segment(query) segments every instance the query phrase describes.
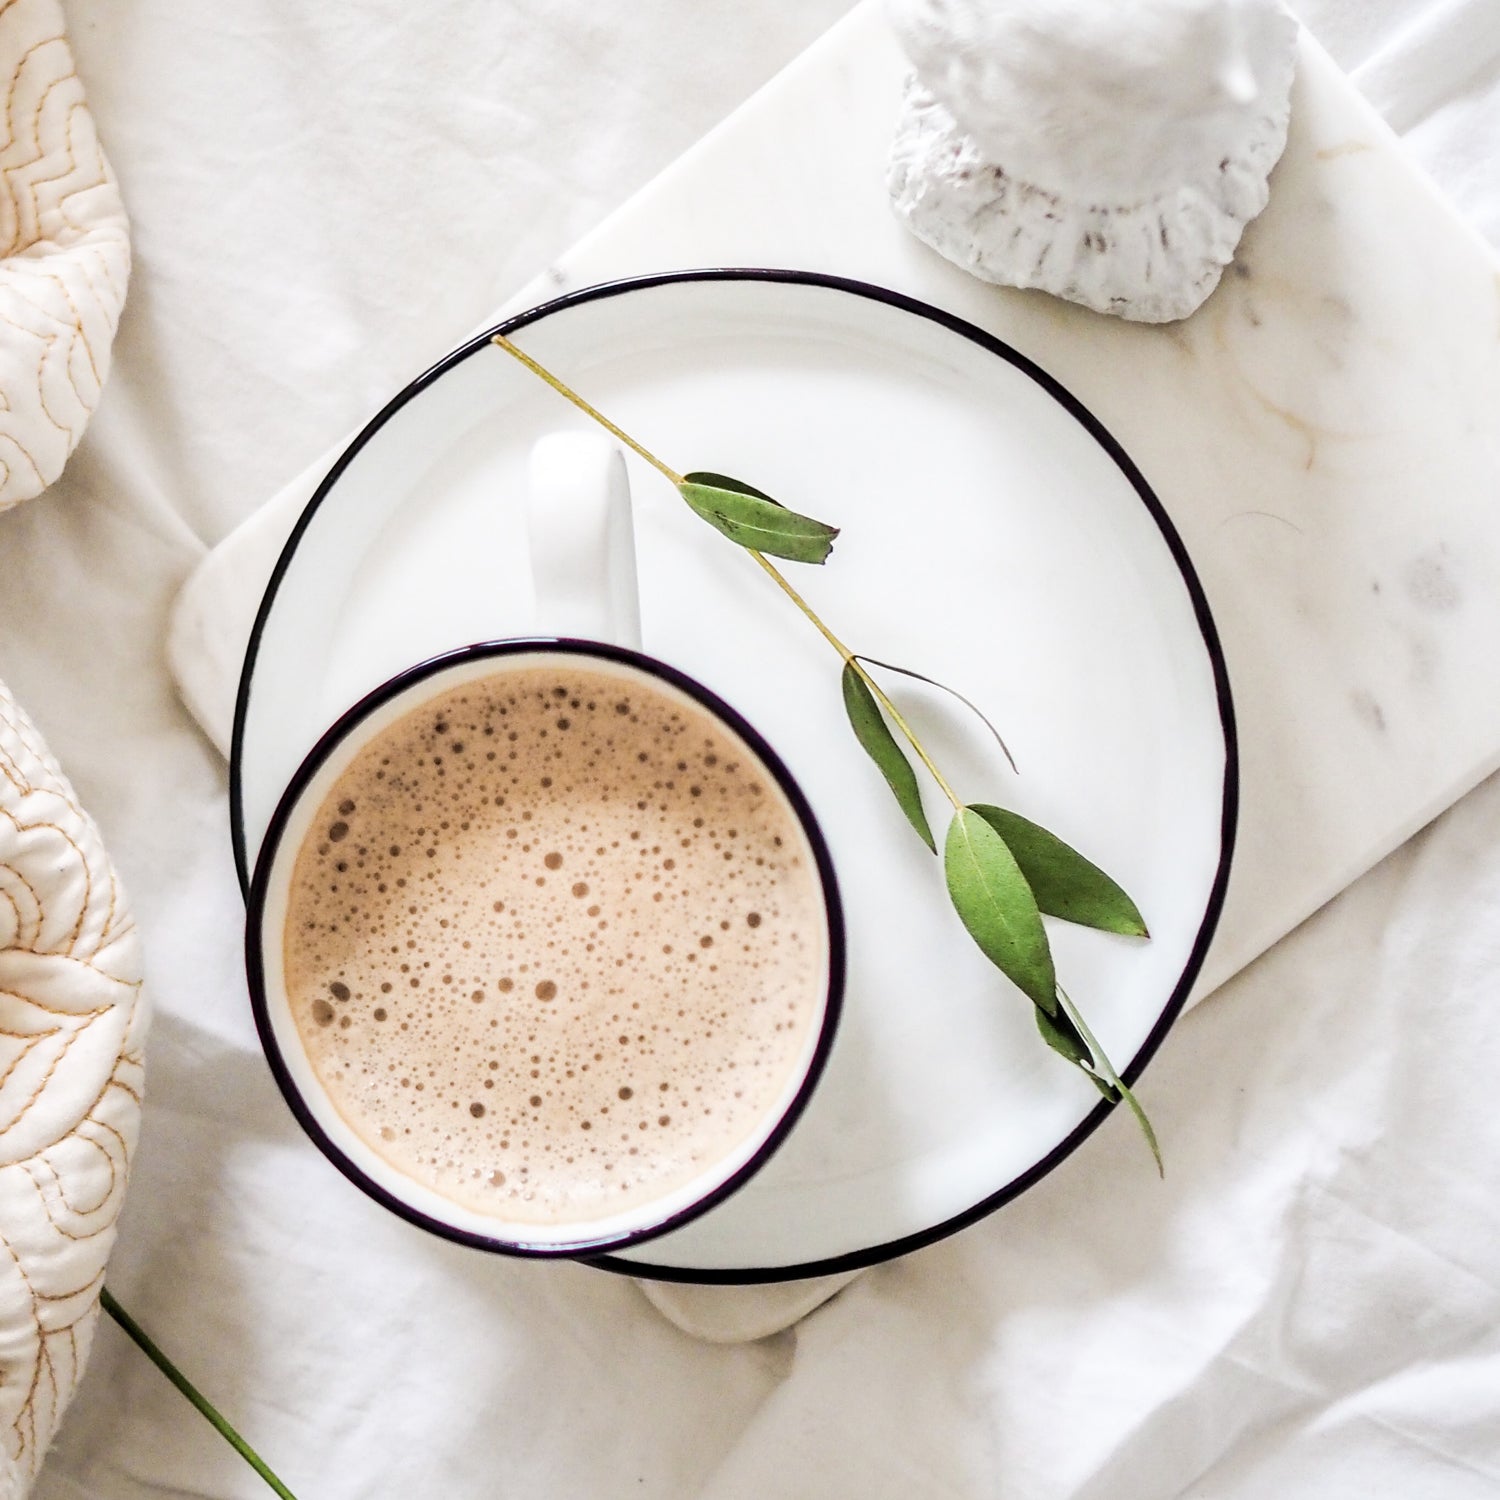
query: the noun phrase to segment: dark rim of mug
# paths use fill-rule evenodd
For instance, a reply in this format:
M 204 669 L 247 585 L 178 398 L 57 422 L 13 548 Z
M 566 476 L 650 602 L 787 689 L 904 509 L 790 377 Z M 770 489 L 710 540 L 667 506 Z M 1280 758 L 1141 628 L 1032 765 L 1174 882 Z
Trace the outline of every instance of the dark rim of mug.
M 472 644 L 423 661 L 387 680 L 340 716 L 303 760 L 277 806 L 255 865 L 247 900 L 245 955 L 251 1005 L 257 1031 L 276 1082 L 299 1124 L 339 1171 L 366 1194 L 403 1219 L 444 1238 L 481 1250 L 529 1258 L 576 1259 L 632 1246 L 678 1228 L 722 1202 L 758 1172 L 786 1138 L 805 1108 L 826 1065 L 842 1009 L 846 964 L 846 947 L 842 905 L 830 852 L 811 806 L 783 761 L 763 737 L 739 712 L 708 688 L 671 665 L 628 648 L 572 638 L 538 636 Z M 428 1215 L 377 1183 L 331 1139 L 305 1102 L 286 1062 L 267 1002 L 262 937 L 271 875 L 284 834 L 308 787 L 331 756 L 374 711 L 422 683 L 469 662 L 555 653 L 611 661 L 665 682 L 687 695 L 742 739 L 783 792 L 807 837 L 821 884 L 828 934 L 827 980 L 818 1039 L 794 1098 L 761 1145 L 734 1173 L 684 1209 L 639 1228 L 614 1234 L 554 1243 L 504 1239 L 459 1228 Z
M 945 309 L 879 285 L 824 273 L 784 268 L 706 267 L 641 275 L 587 286 L 509 316 L 451 351 L 392 398 L 344 449 L 297 519 L 271 573 L 248 640 L 237 693 L 230 751 L 230 824 L 235 866 L 243 890 L 250 884 L 241 774 L 245 735 L 260 645 L 280 588 L 315 513 L 363 448 L 400 410 L 460 364 L 489 347 L 493 333 L 510 334 L 571 308 L 657 288 L 696 283 L 754 283 L 820 289 L 879 304 L 935 324 L 979 347 L 1025 375 L 1070 414 L 1120 469 L 1160 532 L 1187 591 L 1212 672 L 1224 746 L 1223 796 L 1220 811 L 1220 856 L 1193 947 L 1156 1021 L 1120 1076 L 1132 1086 L 1161 1045 L 1182 1010 L 1200 972 L 1224 906 L 1236 836 L 1239 799 L 1239 758 L 1234 707 L 1223 648 L 1201 583 L 1177 529 L 1150 484 L 1109 430 L 1079 399 L 1037 363 L 994 334 Z M 693 1284 L 758 1284 L 824 1276 L 870 1267 L 929 1246 L 985 1218 L 1044 1178 L 1099 1128 L 1117 1106 L 1102 1098 L 1062 1140 L 1028 1169 L 963 1209 L 921 1229 L 839 1254 L 781 1265 L 679 1266 L 605 1254 L 588 1258 L 589 1265 L 634 1277 Z

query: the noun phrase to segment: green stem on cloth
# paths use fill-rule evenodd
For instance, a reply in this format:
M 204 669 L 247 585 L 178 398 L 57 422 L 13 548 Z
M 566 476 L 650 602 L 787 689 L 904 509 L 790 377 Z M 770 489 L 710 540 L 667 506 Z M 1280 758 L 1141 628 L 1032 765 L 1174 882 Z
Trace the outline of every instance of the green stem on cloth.
M 297 1500 L 255 1451 L 196 1388 L 105 1287 L 101 1289 L 101 1306 L 168 1379 L 230 1444 L 281 1500 Z

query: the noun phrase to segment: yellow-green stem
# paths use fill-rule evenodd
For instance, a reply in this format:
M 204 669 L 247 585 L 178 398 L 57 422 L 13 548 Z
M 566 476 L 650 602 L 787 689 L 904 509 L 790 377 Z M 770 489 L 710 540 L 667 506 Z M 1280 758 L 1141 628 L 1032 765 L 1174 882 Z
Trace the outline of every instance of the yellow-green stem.
M 683 478 L 613 423 L 558 378 L 502 335 L 497 333 L 490 341 L 511 355 L 579 409 L 611 433 L 664 475 L 676 487 L 682 486 Z
M 956 810 L 964 805 L 954 792 L 898 709 L 853 653 L 827 626 L 773 563 L 757 550 L 747 549 L 760 565 L 840 655 L 844 662 L 857 673 L 910 745 Z
M 830 629 L 768 558 L 754 549 L 745 549 L 836 651 L 844 662 L 857 673 L 932 776 L 935 782 L 957 811 L 964 805 L 952 789 L 904 717 L 855 655 Z M 661 473 L 678 489 L 684 484 L 684 478 L 613 423 L 559 378 L 501 334 L 492 335 L 491 342 L 509 354 L 572 404 L 620 440 Z

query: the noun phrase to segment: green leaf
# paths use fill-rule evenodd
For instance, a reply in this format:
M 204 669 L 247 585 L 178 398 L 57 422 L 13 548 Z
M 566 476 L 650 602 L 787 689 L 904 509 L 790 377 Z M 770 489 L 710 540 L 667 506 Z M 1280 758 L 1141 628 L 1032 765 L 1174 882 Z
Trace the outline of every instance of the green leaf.
M 723 475 L 701 471 L 685 475 L 679 489 L 685 501 L 702 518 L 735 543 L 764 554 L 798 562 L 821 564 L 827 559 L 839 529 L 792 511 L 753 487 Z
M 736 494 L 749 496 L 767 501 L 781 509 L 786 509 L 781 503 L 768 494 L 741 480 L 715 472 L 705 471 L 695 471 L 684 476 L 685 482 L 726 490 Z
M 853 663 L 846 663 L 842 675 L 843 700 L 849 720 L 858 741 L 883 775 L 907 819 L 932 852 L 936 853 L 935 839 L 921 802 L 916 774 L 891 732 L 872 693 Z
M 1113 879 L 1054 834 L 1014 812 L 993 805 L 975 804 L 972 809 L 1005 841 L 1029 884 L 1042 913 L 1090 927 L 1130 936 L 1149 937 L 1145 922 L 1132 899 Z
M 1013 771 L 1019 774 L 1015 760 L 999 731 L 989 718 L 969 699 L 957 690 L 922 673 L 857 652 L 854 658 L 861 662 L 906 676 L 947 693 L 968 708 L 989 730 Z
M 1112 1087 L 1134 1115 L 1152 1154 L 1160 1176 L 1164 1177 L 1164 1165 L 1158 1141 L 1150 1121 L 1135 1095 L 1121 1079 L 1071 998 L 1059 986 L 1057 994 L 1067 1019 L 1082 1038 L 1095 1059 L 1095 1069 L 1087 1069 L 1097 1082 L 1101 1080 Z
M 1005 841 L 974 808 L 964 807 L 955 814 L 947 833 L 944 854 L 945 877 L 952 902 L 967 931 L 986 956 L 1040 1008 L 1050 1016 L 1057 1013 L 1055 968 L 1036 899 Z
M 1050 1047 L 1086 1074 L 1105 1098 L 1115 1102 L 1119 1096 L 1113 1087 L 1095 1070 L 1093 1055 L 1066 1013 L 1061 1011 L 1052 1018 L 1037 1007 L 1034 1012 L 1037 1029 Z

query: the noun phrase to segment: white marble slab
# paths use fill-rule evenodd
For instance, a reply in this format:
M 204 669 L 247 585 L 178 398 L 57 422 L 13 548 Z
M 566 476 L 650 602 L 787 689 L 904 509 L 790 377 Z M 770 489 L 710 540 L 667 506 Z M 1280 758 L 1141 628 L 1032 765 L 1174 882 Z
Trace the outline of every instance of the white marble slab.
M 1239 715 L 1243 789 L 1238 849 L 1226 912 L 1196 995 L 1204 996 L 1500 763 L 1500 701 L 1490 642 L 1500 637 L 1500 431 L 1500 264 L 1407 161 L 1394 138 L 1310 38 L 1302 39 L 1291 136 L 1265 211 L 1217 293 L 1189 322 L 1162 328 L 1123 324 L 1039 295 L 989 287 L 966 276 L 911 239 L 888 211 L 883 182 L 885 148 L 904 64 L 873 3 L 864 5 L 506 308 L 512 309 L 597 280 L 695 264 L 791 266 L 863 278 L 939 304 L 1007 340 L 1067 385 L 1111 430 L 1145 473 L 1177 525 L 1200 573 L 1224 641 Z M 302 475 L 210 556 L 182 593 L 173 626 L 172 663 L 187 703 L 221 745 L 227 743 L 235 680 L 262 583 L 292 523 L 328 464 Z

